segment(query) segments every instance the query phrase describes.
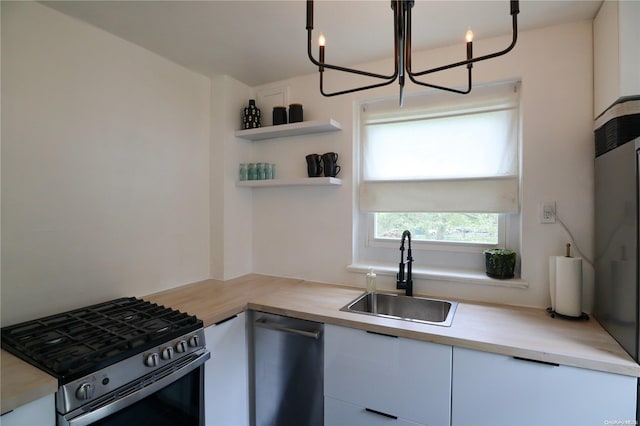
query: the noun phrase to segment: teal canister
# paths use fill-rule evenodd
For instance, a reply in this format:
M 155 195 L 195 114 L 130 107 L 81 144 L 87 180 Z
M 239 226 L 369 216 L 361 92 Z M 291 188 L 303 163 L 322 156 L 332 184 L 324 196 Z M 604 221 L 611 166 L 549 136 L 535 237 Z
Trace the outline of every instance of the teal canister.
M 257 180 L 257 175 L 256 164 L 254 163 L 249 163 L 247 169 L 248 180 Z
M 265 167 L 264 163 L 260 162 L 256 164 L 257 181 L 258 180 L 265 180 Z

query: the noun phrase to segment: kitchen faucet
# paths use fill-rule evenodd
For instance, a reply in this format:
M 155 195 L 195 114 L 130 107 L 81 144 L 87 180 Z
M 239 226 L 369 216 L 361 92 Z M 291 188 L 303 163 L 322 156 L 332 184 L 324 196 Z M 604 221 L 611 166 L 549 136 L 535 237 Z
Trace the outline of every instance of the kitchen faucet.
M 399 265 L 399 271 L 397 275 L 397 289 L 402 289 L 406 290 L 406 296 L 413 296 L 412 269 L 412 265 L 413 259 L 411 253 L 411 231 L 405 230 L 402 235 L 400 250 L 401 253 L 401 257 Z M 404 251 L 405 237 L 408 242 L 408 247 L 406 261 L 404 259 Z M 406 266 L 406 276 L 405 273 L 405 264 Z

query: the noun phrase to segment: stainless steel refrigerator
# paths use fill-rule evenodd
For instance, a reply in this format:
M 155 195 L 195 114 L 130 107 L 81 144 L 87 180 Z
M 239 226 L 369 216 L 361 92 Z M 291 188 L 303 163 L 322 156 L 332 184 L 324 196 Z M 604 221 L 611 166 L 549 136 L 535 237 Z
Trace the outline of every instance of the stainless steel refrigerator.
M 594 315 L 603 326 L 635 360 L 639 361 L 640 347 L 639 235 L 639 200 L 640 176 L 639 172 L 640 156 L 640 97 L 634 97 L 613 106 L 596 121 L 595 142 L 595 275 L 595 298 Z

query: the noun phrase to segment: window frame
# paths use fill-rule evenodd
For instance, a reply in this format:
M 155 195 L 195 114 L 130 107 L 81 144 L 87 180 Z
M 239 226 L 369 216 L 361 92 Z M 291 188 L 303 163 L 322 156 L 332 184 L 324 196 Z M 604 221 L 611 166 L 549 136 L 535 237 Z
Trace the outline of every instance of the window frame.
M 412 249 L 414 253 L 414 271 L 426 273 L 430 271 L 460 271 L 463 275 L 471 271 L 484 271 L 484 257 L 482 253 L 485 249 L 496 248 L 510 248 L 520 252 L 521 238 L 522 210 L 520 208 L 517 213 L 499 213 L 498 240 L 496 244 L 412 240 Z M 354 123 L 353 156 L 354 176 L 353 245 L 351 270 L 356 271 L 369 265 L 386 270 L 398 267 L 400 240 L 396 241 L 389 239 L 375 238 L 375 221 L 373 213 L 360 210 L 359 189 L 363 181 L 362 170 L 363 121 L 361 116 L 364 106 L 372 102 L 392 98 L 387 97 L 376 99 L 362 99 L 354 102 Z M 522 187 L 522 112 L 521 99 L 518 108 L 517 152 L 518 176 L 518 186 Z M 516 277 L 520 272 L 520 258 L 516 266 Z M 521 87 L 521 81 L 509 81 L 519 88 Z M 414 96 L 430 97 L 429 91 Z M 521 190 L 518 195 L 521 203 Z

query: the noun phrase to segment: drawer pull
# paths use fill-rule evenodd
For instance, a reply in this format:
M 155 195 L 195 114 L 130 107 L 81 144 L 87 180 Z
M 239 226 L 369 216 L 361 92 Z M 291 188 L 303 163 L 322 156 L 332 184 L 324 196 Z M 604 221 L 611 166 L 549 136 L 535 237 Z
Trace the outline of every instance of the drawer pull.
M 536 360 L 520 357 L 514 356 L 513 359 L 523 361 L 535 363 L 552 366 L 557 367 L 560 365 L 556 363 L 542 361 Z
M 398 417 L 393 415 L 382 412 L 368 408 L 365 408 L 365 411 L 392 419 L 397 420 L 398 418 Z
M 398 338 L 398 336 L 387 334 L 371 331 L 366 331 L 366 333 L 377 335 L 388 337 L 394 338 Z

